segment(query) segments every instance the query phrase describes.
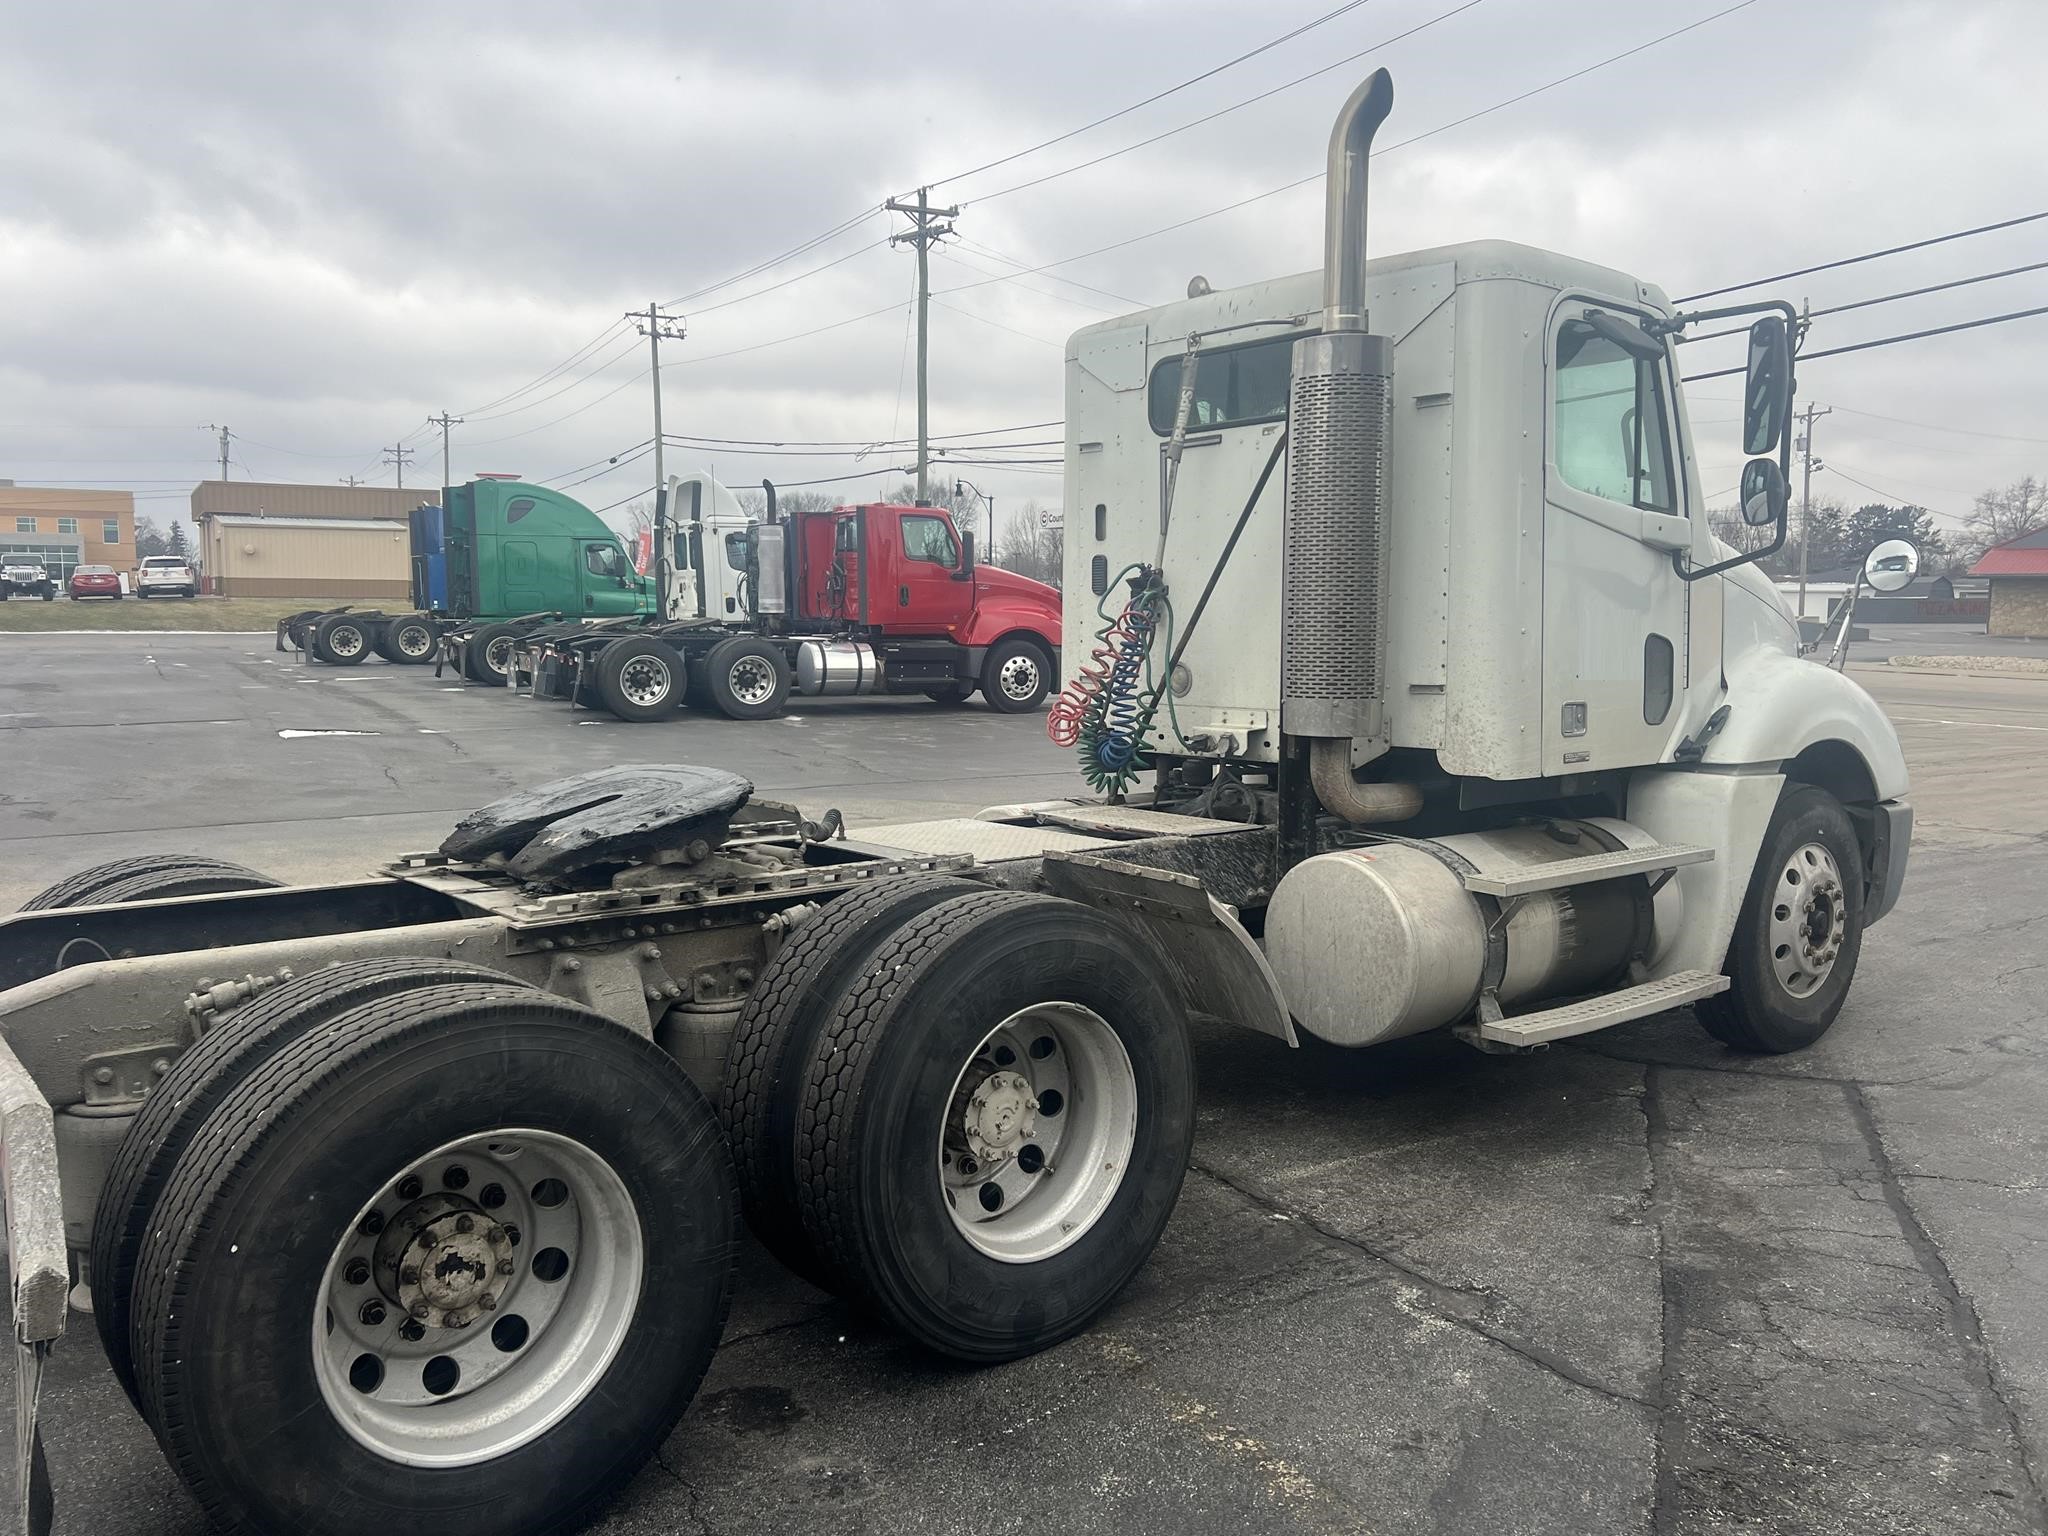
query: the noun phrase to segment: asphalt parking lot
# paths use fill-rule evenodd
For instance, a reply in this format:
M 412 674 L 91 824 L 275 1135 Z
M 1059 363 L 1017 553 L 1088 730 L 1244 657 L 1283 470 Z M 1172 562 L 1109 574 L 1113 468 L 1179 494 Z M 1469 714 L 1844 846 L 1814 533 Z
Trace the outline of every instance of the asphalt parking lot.
M 748 1249 L 726 1343 L 684 1423 L 601 1532 L 1280 1532 L 2017 1533 L 2048 1529 L 2048 877 L 2048 678 L 1866 670 L 1858 674 L 1896 718 L 1916 777 L 1917 841 L 1901 907 L 1871 935 L 1847 1010 L 1831 1034 L 1804 1055 L 1764 1060 L 1728 1054 L 1681 1012 L 1512 1060 L 1431 1038 L 1365 1053 L 1289 1052 L 1264 1038 L 1205 1032 L 1195 1167 L 1159 1252 L 1096 1330 L 1028 1362 L 976 1373 L 940 1366 Z M 298 880 L 354 873 L 399 850 L 432 845 L 457 813 L 517 785 L 616 760 L 696 761 L 748 772 L 764 794 L 892 820 L 1074 790 L 1037 720 L 902 700 L 820 702 L 778 722 L 624 725 L 375 664 L 349 673 L 302 667 L 249 636 L 0 637 L 0 910 L 62 873 L 123 852 L 198 847 Z M 44 1413 L 63 1532 L 196 1536 L 205 1527 L 101 1363 L 81 1318 L 53 1360 Z

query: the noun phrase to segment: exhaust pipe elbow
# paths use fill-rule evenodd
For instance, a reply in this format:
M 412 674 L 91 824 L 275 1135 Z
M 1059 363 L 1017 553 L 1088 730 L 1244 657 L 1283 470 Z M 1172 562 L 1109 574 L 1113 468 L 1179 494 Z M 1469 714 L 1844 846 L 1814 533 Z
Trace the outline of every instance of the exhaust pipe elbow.
M 1338 115 L 1332 131 L 1327 158 L 1323 329 L 1326 333 L 1365 330 L 1365 263 L 1368 205 L 1368 171 L 1372 140 L 1394 104 L 1391 77 L 1385 69 L 1377 70 L 1357 88 Z
M 1389 781 L 1361 783 L 1352 777 L 1351 762 L 1352 744 L 1349 738 L 1318 738 L 1310 741 L 1310 778 L 1316 795 L 1326 809 L 1353 825 L 1407 820 L 1420 813 L 1424 801 L 1421 789 L 1412 784 Z
M 772 480 L 763 478 L 762 485 L 765 498 L 765 522 L 772 524 L 779 522 L 778 502 L 776 488 Z

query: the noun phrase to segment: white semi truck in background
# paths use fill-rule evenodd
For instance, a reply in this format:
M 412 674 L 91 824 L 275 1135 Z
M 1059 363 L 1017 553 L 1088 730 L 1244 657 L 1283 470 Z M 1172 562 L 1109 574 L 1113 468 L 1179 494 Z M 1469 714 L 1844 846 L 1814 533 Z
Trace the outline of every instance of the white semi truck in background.
M 1790 1051 L 1818 1039 L 1842 1010 L 1865 932 L 1898 898 L 1912 823 L 1899 744 L 1876 704 L 1841 674 L 1801 659 L 1791 617 L 1752 563 L 1710 533 L 1672 343 L 1689 323 L 1653 288 L 1606 268 L 1493 242 L 1365 263 L 1365 160 L 1392 93 L 1382 72 L 1355 93 L 1333 132 L 1325 271 L 1188 299 L 1081 331 L 1068 359 L 1066 691 L 1047 719 L 1101 795 L 852 831 L 758 799 L 737 775 L 671 766 L 605 769 L 482 808 L 441 845 L 356 882 L 292 888 L 205 857 L 129 859 L 63 880 L 0 926 L 0 1111 L 21 1401 L 22 1528 L 48 1528 L 35 1390 L 71 1297 L 87 1300 L 112 1369 L 209 1515 L 229 1531 L 378 1536 L 436 1517 L 484 1532 L 573 1526 L 654 1454 L 702 1380 L 730 1298 L 735 1208 L 776 1256 L 949 1358 L 988 1364 L 1046 1348 L 1090 1324 L 1150 1254 L 1177 1200 L 1194 1130 L 1193 1020 L 1354 1047 L 1438 1027 L 1510 1052 L 1685 1004 L 1736 1049 Z M 1744 410 L 1744 517 L 1783 538 L 1793 342 L 1790 311 L 1770 305 L 1752 332 Z

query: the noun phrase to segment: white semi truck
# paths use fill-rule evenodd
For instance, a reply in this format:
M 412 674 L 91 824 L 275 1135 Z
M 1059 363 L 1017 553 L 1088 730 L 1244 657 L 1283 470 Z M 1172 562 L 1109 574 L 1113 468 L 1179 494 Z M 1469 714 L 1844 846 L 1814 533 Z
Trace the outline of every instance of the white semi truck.
M 950 1358 L 989 1364 L 1050 1346 L 1090 1324 L 1149 1255 L 1174 1206 L 1190 1152 L 1195 1089 L 1190 1019 L 1354 1047 L 1435 1027 L 1510 1052 L 1686 1004 L 1733 1049 L 1782 1052 L 1812 1043 L 1841 1012 L 1865 932 L 1897 899 L 1911 835 L 1904 762 L 1884 715 L 1850 680 L 1800 657 L 1793 622 L 1767 583 L 1709 532 L 1672 342 L 1688 323 L 1655 289 L 1607 269 L 1498 243 L 1365 263 L 1365 155 L 1392 93 L 1383 73 L 1355 94 L 1333 134 L 1326 271 L 1182 301 L 1079 333 L 1068 358 L 1068 690 L 1048 719 L 1102 795 L 862 830 L 758 800 L 736 775 L 677 767 L 609 768 L 482 808 L 441 845 L 355 882 L 293 888 L 206 858 L 126 860 L 63 880 L 0 927 L 0 1121 L 20 1377 L 21 1528 L 48 1529 L 36 1389 L 67 1304 L 88 1301 L 109 1365 L 210 1517 L 230 1531 L 371 1536 L 434 1521 L 508 1534 L 571 1528 L 652 1456 L 702 1380 L 729 1300 L 736 1214 L 784 1261 Z M 1745 515 L 1783 536 L 1793 333 L 1776 309 L 1753 332 L 1743 415 Z

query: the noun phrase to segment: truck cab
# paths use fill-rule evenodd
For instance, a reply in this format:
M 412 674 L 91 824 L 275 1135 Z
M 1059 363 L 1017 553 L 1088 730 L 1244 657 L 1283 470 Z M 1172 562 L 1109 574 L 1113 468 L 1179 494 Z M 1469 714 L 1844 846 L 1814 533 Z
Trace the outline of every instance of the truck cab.
M 460 617 L 506 616 L 552 611 L 589 620 L 652 612 L 653 582 L 637 574 L 618 535 L 584 506 L 559 492 L 518 481 L 481 480 L 444 489 L 439 525 L 440 549 L 420 545 L 420 526 L 415 524 L 416 566 L 416 600 L 432 597 L 437 553 L 449 611 Z

